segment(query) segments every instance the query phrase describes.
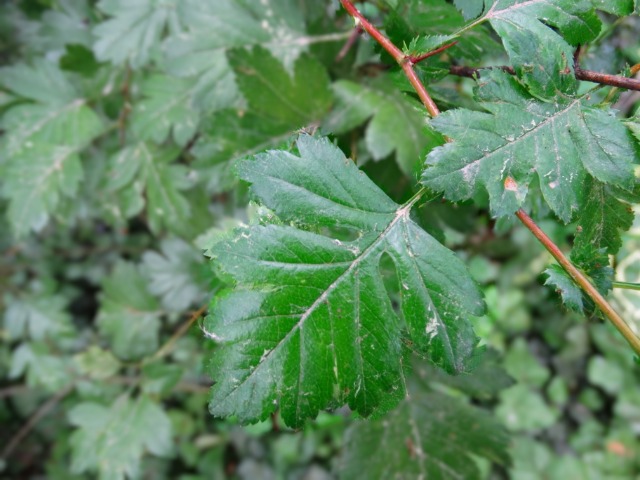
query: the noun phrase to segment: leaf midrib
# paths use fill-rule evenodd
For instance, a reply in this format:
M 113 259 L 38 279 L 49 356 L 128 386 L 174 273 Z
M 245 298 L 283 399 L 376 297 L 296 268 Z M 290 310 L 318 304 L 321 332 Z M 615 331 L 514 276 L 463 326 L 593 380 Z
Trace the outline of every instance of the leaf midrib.
M 295 332 L 302 329 L 306 320 L 340 284 L 356 268 L 382 243 L 400 220 L 407 221 L 409 213 L 413 205 L 421 198 L 423 191 L 419 191 L 413 198 L 396 210 L 394 217 L 384 230 L 374 239 L 368 247 L 363 250 L 361 254 L 352 261 L 349 267 L 332 282 L 302 314 L 297 322 L 290 330 L 267 354 L 262 357 L 260 361 L 250 373 L 240 382 L 233 387 L 230 392 L 226 394 L 225 399 L 234 393 L 256 374 L 274 352 L 279 349 L 288 342 Z
M 564 109 L 551 116 L 548 117 L 534 127 L 512 141 L 499 146 L 495 149 L 490 151 L 469 163 L 467 163 L 462 167 L 452 171 L 447 172 L 445 175 L 440 175 L 440 177 L 450 175 L 456 172 L 460 172 L 478 163 L 491 158 L 496 154 L 503 149 L 511 147 L 517 144 L 532 135 L 537 134 L 539 129 L 569 113 L 572 108 L 577 104 L 580 104 L 580 99 L 577 99 L 572 102 Z M 434 180 L 432 178 L 428 180 Z

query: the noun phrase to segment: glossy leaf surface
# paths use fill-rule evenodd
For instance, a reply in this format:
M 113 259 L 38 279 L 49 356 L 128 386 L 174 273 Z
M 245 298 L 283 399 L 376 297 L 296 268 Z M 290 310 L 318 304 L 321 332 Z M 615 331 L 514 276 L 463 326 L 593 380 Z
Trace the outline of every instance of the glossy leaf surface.
M 426 186 L 445 193 L 446 198 L 455 201 L 471 198 L 481 187 L 486 189 L 490 198 L 492 215 L 499 216 L 510 214 L 522 206 L 531 183 L 536 176 L 544 198 L 551 208 L 563 221 L 568 222 L 585 203 L 585 186 L 589 177 L 630 190 L 635 185 L 632 164 L 635 152 L 629 133 L 622 123 L 615 118 L 612 112 L 587 105 L 583 98 L 565 98 L 554 104 L 537 101 L 514 78 L 503 72 L 494 71 L 480 79 L 475 96 L 488 113 L 459 109 L 445 112 L 432 121 L 433 127 L 455 141 L 432 151 L 427 158 L 427 167 L 421 179 Z
M 346 403 L 363 415 L 385 412 L 403 397 L 402 331 L 406 329 L 414 349 L 427 352 L 432 361 L 451 372 L 464 372 L 477 343 L 468 316 L 482 314 L 484 307 L 480 294 L 460 260 L 411 220 L 410 211 L 417 198 L 403 206 L 395 203 L 358 170 L 354 164 L 326 140 L 302 136 L 298 141 L 299 156 L 276 150 L 239 163 L 239 177 L 250 183 L 253 195 L 290 225 L 253 226 L 237 231 L 235 237 L 210 248 L 215 261 L 223 273 L 237 284 L 235 290 L 217 298 L 204 328 L 209 337 L 222 343 L 214 354 L 210 368 L 215 381 L 210 411 L 217 416 L 237 415 L 243 423 L 263 419 L 278 406 L 287 425 L 297 426 L 334 402 Z M 402 320 L 396 315 L 385 288 L 379 265 L 384 254 L 395 262 L 400 287 Z M 353 241 L 342 241 L 292 226 L 350 228 L 358 237 Z

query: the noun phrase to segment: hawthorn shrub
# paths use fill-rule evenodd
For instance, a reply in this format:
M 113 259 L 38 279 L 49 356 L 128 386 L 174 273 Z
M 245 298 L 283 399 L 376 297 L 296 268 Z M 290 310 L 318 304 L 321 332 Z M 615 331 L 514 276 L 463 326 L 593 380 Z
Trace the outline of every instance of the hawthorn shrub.
M 0 3 L 0 280 L 3 324 L 0 333 L 0 476 L 8 478 L 345 478 L 635 478 L 640 472 L 638 366 L 640 315 L 640 229 L 633 216 L 639 199 L 638 154 L 638 6 L 634 0 L 383 0 L 366 2 L 274 0 L 27 0 Z

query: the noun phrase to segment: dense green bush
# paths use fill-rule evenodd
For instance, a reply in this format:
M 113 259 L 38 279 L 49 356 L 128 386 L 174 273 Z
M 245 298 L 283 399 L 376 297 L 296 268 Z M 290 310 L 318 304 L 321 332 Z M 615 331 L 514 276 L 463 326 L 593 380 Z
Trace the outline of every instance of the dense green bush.
M 633 220 L 638 200 L 638 82 L 629 81 L 640 61 L 638 7 L 633 0 L 377 0 L 356 5 L 394 46 L 380 47 L 336 0 L 24 0 L 0 2 L 0 360 L 0 478 L 179 478 L 185 480 L 217 478 L 552 478 L 626 479 L 640 476 L 640 377 L 632 349 L 610 322 L 609 303 L 628 324 L 627 341 L 640 331 L 640 225 Z M 542 245 L 569 252 L 578 274 L 554 264 Z M 550 237 L 539 242 L 526 225 L 527 213 Z M 609 300 L 608 304 L 579 289 L 576 274 Z

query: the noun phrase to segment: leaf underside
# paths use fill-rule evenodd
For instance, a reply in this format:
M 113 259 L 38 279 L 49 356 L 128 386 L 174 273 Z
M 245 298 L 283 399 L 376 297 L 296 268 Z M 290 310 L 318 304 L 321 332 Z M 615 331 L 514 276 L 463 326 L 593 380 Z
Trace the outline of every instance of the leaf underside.
M 222 343 L 212 357 L 210 370 L 216 379 L 210 409 L 215 416 L 236 415 L 243 423 L 263 419 L 278 406 L 287 425 L 298 426 L 330 405 L 347 403 L 364 416 L 389 410 L 405 395 L 401 348 L 404 329 L 408 334 L 413 349 L 427 353 L 432 361 L 450 372 L 464 372 L 477 342 L 467 317 L 483 313 L 483 299 L 460 260 L 412 221 L 409 214 L 412 204 L 398 205 L 390 199 L 329 141 L 303 136 L 298 139 L 299 156 L 276 150 L 239 163 L 239 176 L 251 184 L 252 194 L 291 226 L 273 225 L 247 227 L 236 232 L 235 238 L 215 244 L 210 250 L 221 271 L 236 283 L 236 289 L 216 298 L 205 326 L 208 336 Z M 380 272 L 381 256 L 389 255 L 395 263 L 400 293 L 400 317 L 395 313 Z M 343 241 L 296 228 L 293 224 L 352 229 L 358 237 L 352 241 Z

